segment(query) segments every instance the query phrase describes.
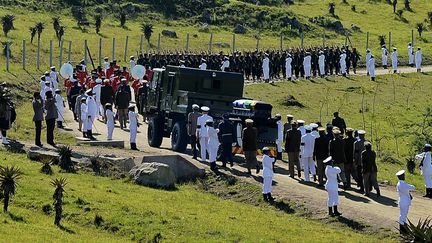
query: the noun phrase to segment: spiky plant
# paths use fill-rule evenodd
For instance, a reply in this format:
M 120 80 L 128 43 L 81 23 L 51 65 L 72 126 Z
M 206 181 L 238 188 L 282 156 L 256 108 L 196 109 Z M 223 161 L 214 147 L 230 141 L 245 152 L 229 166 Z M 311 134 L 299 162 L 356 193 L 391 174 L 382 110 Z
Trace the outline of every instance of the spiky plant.
M 47 161 L 42 161 L 42 165 L 43 164 L 40 170 L 40 172 L 48 175 L 52 175 L 53 173 L 52 166 L 51 168 L 52 163 L 52 160 L 45 160 Z
M 60 146 L 59 150 L 58 148 L 59 158 L 59 165 L 62 170 L 69 173 L 74 172 L 75 172 L 74 164 L 73 163 L 71 157 L 72 159 L 72 149 L 68 146 Z
M 59 179 L 55 179 L 51 181 L 51 184 L 55 189 L 53 196 L 53 206 L 55 210 L 55 217 L 54 224 L 60 227 L 60 223 L 62 218 L 62 214 L 63 208 L 62 209 L 63 203 L 63 195 L 65 192 L 65 187 L 67 184 L 66 178 L 61 178 Z
M 120 13 L 119 19 L 120 21 L 120 25 L 123 29 L 125 26 L 127 18 L 127 14 L 125 10 L 122 10 Z
M 11 197 L 16 194 L 16 189 L 18 185 L 18 182 L 21 178 L 23 174 L 20 169 L 14 166 L 11 167 L 7 166 L 5 167 L 0 167 L 0 191 L 2 192 L 3 196 L 3 208 L 4 212 L 8 211 L 9 202 Z
M 60 27 L 60 18 L 61 17 L 57 16 L 52 18 L 53 22 L 53 27 L 55 31 L 56 35 L 57 39 L 58 38 L 58 34 Z
M 38 22 L 35 26 L 37 32 L 38 38 L 39 41 L 41 36 L 41 35 L 43 31 L 45 28 L 45 24 L 41 22 Z
M 34 38 L 37 32 L 37 31 L 36 27 L 30 27 L 29 30 L 31 34 L 31 43 L 33 43 Z
M 406 242 L 432 242 L 432 220 L 429 218 L 427 218 L 423 220 L 420 219 L 417 224 L 413 224 L 409 219 L 407 224 L 405 224 L 405 228 L 406 230 L 404 234 L 400 234 L 405 243 Z
M 425 28 L 424 24 L 422 23 L 417 23 L 416 26 L 418 32 L 420 37 L 422 37 L 422 34 Z
M 144 23 L 141 27 L 141 31 L 143 32 L 145 38 L 150 45 L 150 39 L 153 32 L 153 26 L 152 24 L 148 24 Z
M 3 29 L 3 31 L 6 38 L 10 30 L 14 29 L 14 25 L 13 22 L 15 18 L 15 16 L 13 15 L 7 14 L 3 16 L 2 16 L 1 20 Z
M 102 17 L 101 15 L 97 15 L 93 18 L 95 18 L 95 23 L 96 33 L 99 34 L 102 22 Z

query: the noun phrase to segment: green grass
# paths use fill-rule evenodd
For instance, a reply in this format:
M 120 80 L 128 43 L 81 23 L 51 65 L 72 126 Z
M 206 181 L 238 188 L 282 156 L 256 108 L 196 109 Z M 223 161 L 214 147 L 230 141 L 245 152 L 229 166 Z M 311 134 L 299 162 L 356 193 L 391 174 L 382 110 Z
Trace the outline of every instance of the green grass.
M 405 158 L 418 152 L 411 144 L 416 137 L 415 134 L 420 133 L 426 108 L 430 107 L 429 97 L 432 93 L 432 84 L 430 74 L 403 74 L 401 75 L 393 75 L 379 76 L 376 82 L 372 82 L 366 77 L 360 77 L 320 79 L 309 81 L 302 80 L 295 83 L 289 82 L 277 83 L 273 85 L 266 84 L 248 85 L 245 89 L 245 96 L 271 103 L 274 107 L 274 113 L 281 113 L 285 121 L 285 114 L 293 114 L 296 119 L 304 119 L 308 125 L 312 122 L 321 121 L 324 125 L 332 119 L 334 111 L 339 111 L 349 127 L 367 130 L 367 139 L 371 139 L 375 150 L 380 144 L 381 161 L 386 156 L 390 156 L 399 160 L 401 164 L 394 164 L 381 162 L 378 167 L 379 171 L 378 176 L 381 181 L 388 180 L 395 185 L 397 178 L 393 175 L 400 169 L 405 169 Z M 424 184 L 417 167 L 415 176 L 409 175 L 408 180 L 414 183 L 418 189 L 424 190 Z M 294 96 L 296 100 L 303 104 L 304 108 L 284 106 L 282 102 L 290 95 Z M 362 91 L 364 91 L 364 105 L 365 109 L 364 118 L 365 122 L 363 126 L 363 115 L 360 111 L 362 106 Z M 426 132 L 430 134 L 430 126 L 426 125 Z M 399 142 L 397 150 L 395 136 Z M 322 106 L 321 117 L 319 112 Z
M 276 211 L 268 206 L 253 206 L 219 198 L 208 193 L 203 193 L 191 184 L 179 186 L 178 190 L 169 191 L 147 188 L 125 181 L 93 176 L 89 174 L 60 174 L 56 168 L 56 175 L 50 176 L 39 173 L 40 164 L 31 162 L 22 155 L 0 152 L 2 166 L 13 165 L 20 167 L 25 174 L 20 181 L 16 196 L 12 200 L 10 207 L 10 214 L 0 212 L 0 233 L 6 242 L 47 242 L 103 242 L 148 241 L 160 234 L 163 241 L 194 242 L 215 242 L 228 241 L 256 242 L 295 241 L 320 242 L 350 242 L 376 242 L 379 240 L 370 235 L 362 235 L 346 228 L 340 229 L 294 215 Z M 53 225 L 54 216 L 45 214 L 41 207 L 52 203 L 53 188 L 49 185 L 50 179 L 66 176 L 68 183 L 66 188 L 63 226 L 68 230 L 61 230 Z M 103 217 L 103 223 L 98 227 L 94 225 L 95 214 Z M 379 239 L 380 243 L 390 239 Z

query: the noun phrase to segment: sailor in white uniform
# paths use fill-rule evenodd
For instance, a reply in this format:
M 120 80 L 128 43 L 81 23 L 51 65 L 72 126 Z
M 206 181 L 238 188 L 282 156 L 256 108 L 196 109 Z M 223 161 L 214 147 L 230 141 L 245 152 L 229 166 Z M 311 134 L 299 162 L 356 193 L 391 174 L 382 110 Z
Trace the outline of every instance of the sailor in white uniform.
M 304 171 L 304 180 L 307 182 L 311 181 L 310 180 L 310 174 L 308 173 L 312 172 L 312 175 L 315 175 L 315 165 L 313 159 L 313 154 L 315 142 L 315 138 L 311 133 L 312 129 L 308 124 L 306 127 L 305 125 L 306 134 L 301 137 L 301 145 L 300 149 L 301 161 L 303 165 Z
M 393 51 L 391 57 L 392 65 L 393 73 L 397 73 L 398 65 L 398 55 L 397 48 L 393 48 Z
M 138 150 L 136 146 L 136 138 L 138 126 L 138 114 L 139 113 L 135 112 L 135 105 L 130 105 L 128 108 L 129 129 L 130 133 L 130 144 L 131 150 Z
M 207 66 L 206 61 L 203 57 L 201 60 L 201 64 L 199 65 L 199 69 L 202 70 L 207 70 Z
M 326 191 L 327 189 L 328 196 L 327 206 L 328 205 L 329 216 L 340 216 L 341 214 L 338 210 L 339 201 L 338 198 L 338 175 L 341 171 L 342 170 L 338 167 L 333 165 L 333 160 L 331 156 L 326 159 L 323 162 L 326 167 L 325 169 L 325 173 L 327 180 L 325 186 Z
M 409 43 L 408 46 L 408 62 L 409 66 L 414 67 L 414 46 L 413 48 L 412 43 Z
M 202 163 L 207 161 L 208 143 L 209 138 L 208 136 L 208 132 L 206 126 L 206 124 L 207 120 L 212 119 L 210 120 L 214 119 L 212 117 L 208 115 L 210 108 L 206 106 L 202 106 L 201 108 L 202 114 L 199 118 L 198 116 L 197 125 L 197 138 L 199 138 L 200 145 L 201 159 Z
M 398 203 L 399 205 L 400 210 L 399 223 L 400 229 L 400 233 L 403 234 L 406 232 L 405 224 L 406 224 L 409 208 L 411 204 L 412 197 L 410 193 L 410 192 L 415 190 L 415 187 L 405 182 L 405 171 L 401 170 L 396 173 L 396 175 L 399 180 L 397 184 L 397 191 L 399 195 Z
M 417 71 L 417 72 L 421 72 L 422 62 L 422 52 L 420 47 L 419 46 L 415 54 L 415 63 Z
M 383 45 L 382 48 L 382 64 L 384 69 L 387 69 L 388 53 L 388 51 L 385 45 Z
M 216 164 L 217 154 L 219 146 L 220 145 L 218 136 L 219 130 L 214 128 L 213 119 L 208 119 L 206 122 L 206 126 L 208 137 L 208 149 L 210 166 L 211 170 L 216 170 L 217 168 Z
M 287 80 L 291 81 L 292 79 L 292 57 L 290 53 L 289 54 L 288 52 L 287 57 L 285 61 L 285 68 L 286 76 Z
M 284 126 L 281 119 L 281 115 L 280 114 L 276 114 L 275 117 L 276 122 L 278 131 L 278 136 L 276 140 L 277 150 L 277 155 L 276 159 L 278 160 L 282 160 L 282 155 L 283 149 L 282 151 L 284 132 Z
M 431 153 L 432 147 L 430 144 L 426 144 L 424 148 L 424 152 L 419 154 L 415 156 L 416 159 L 420 161 L 420 165 L 421 173 L 423 176 L 425 183 L 426 189 L 426 193 L 425 197 L 432 198 L 432 166 Z
M 60 89 L 56 89 L 55 92 L 55 96 L 54 96 L 58 114 L 57 121 L 57 127 L 60 128 L 64 128 L 63 124 L 64 120 L 64 115 L 65 103 L 64 99 L 61 94 L 61 90 Z
M 105 113 L 107 129 L 107 139 L 108 141 L 112 140 L 114 128 L 115 128 L 115 113 L 114 113 L 112 108 L 112 104 L 108 103 L 106 104 L 105 105 Z
M 271 202 L 275 201 L 271 194 L 272 190 L 272 184 L 274 172 L 273 171 L 273 165 L 275 161 L 275 158 L 270 157 L 270 150 L 267 146 L 262 149 L 263 155 L 262 159 L 263 171 L 263 195 L 264 201 Z
M 263 77 L 263 78 L 266 83 L 269 82 L 270 78 L 270 62 L 268 53 L 265 53 L 265 56 L 262 63 Z

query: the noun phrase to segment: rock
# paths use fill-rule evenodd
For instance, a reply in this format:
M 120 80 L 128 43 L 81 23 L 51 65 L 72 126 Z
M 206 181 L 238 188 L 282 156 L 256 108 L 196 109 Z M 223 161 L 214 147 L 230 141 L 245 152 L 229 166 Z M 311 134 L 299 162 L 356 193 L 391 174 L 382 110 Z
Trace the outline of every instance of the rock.
M 128 172 L 133 168 L 135 167 L 135 163 L 133 158 L 127 158 L 117 157 L 114 155 L 102 155 L 98 158 L 102 161 L 106 163 L 109 163 L 119 168 L 121 171 Z
M 246 34 L 247 30 L 244 26 L 240 24 L 236 24 L 235 28 L 234 28 L 233 32 L 237 34 Z
M 171 188 L 175 187 L 176 178 L 172 170 L 168 165 L 160 163 L 153 162 L 151 163 L 144 163 L 140 165 L 135 167 L 131 170 L 130 170 L 129 174 L 133 179 L 137 183 L 143 185 L 149 186 L 153 186 L 167 188 Z
M 119 148 L 124 148 L 124 141 L 122 140 L 108 140 L 110 141 L 102 140 L 91 140 L 87 138 L 80 137 L 76 137 L 76 140 L 77 144 L 84 144 L 92 146 L 114 147 Z
M 198 29 L 198 32 L 207 33 L 211 32 L 210 31 L 209 26 L 206 24 L 201 25 Z
M 175 31 L 173 30 L 163 30 L 162 33 L 162 35 L 168 37 L 173 38 L 177 38 L 177 35 Z
M 37 161 L 49 161 L 51 160 L 58 161 L 59 155 L 56 151 L 41 149 L 37 147 L 31 147 L 29 151 L 27 152 L 27 156 L 30 160 Z
M 172 170 L 175 176 L 177 182 L 194 180 L 194 179 L 202 177 L 205 175 L 205 171 L 204 167 L 199 168 L 194 164 L 188 160 L 178 155 L 166 155 L 164 156 L 147 156 L 143 157 L 142 163 L 156 162 L 168 165 Z
M 215 45 L 213 46 L 220 48 L 230 48 L 230 44 L 223 42 L 216 42 L 212 44 Z

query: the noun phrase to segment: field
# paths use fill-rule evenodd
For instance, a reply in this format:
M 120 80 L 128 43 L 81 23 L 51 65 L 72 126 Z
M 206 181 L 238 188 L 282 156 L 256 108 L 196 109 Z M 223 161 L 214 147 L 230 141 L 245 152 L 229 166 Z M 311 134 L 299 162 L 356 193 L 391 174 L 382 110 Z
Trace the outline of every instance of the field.
M 163 241 L 174 242 L 215 242 L 228 241 L 256 242 L 295 241 L 322 242 L 344 242 L 348 238 L 353 242 L 375 242 L 379 240 L 370 235 L 362 235 L 347 228 L 338 228 L 275 210 L 270 206 L 260 203 L 256 206 L 230 200 L 224 200 L 200 190 L 198 184 L 187 184 L 179 186 L 177 190 L 167 191 L 142 187 L 127 181 L 95 176 L 87 173 L 69 174 L 58 173 L 56 168 L 53 177 L 39 173 L 40 164 L 29 161 L 24 155 L 1 152 L 2 157 L 1 166 L 14 165 L 20 167 L 24 173 L 8 213 L 0 213 L 0 233 L 2 242 L 103 242 L 158 242 Z M 43 211 L 42 207 L 51 205 L 53 189 L 49 184 L 52 178 L 66 177 L 68 181 L 64 202 L 64 213 L 63 230 L 54 226 L 52 209 Z M 249 193 L 259 196 L 259 188 L 252 187 L 241 190 L 249 190 Z M 240 191 L 235 185 L 230 186 L 226 185 L 226 190 Z M 94 222 L 96 214 L 103 218 L 98 225 Z M 380 243 L 391 239 L 380 239 Z

